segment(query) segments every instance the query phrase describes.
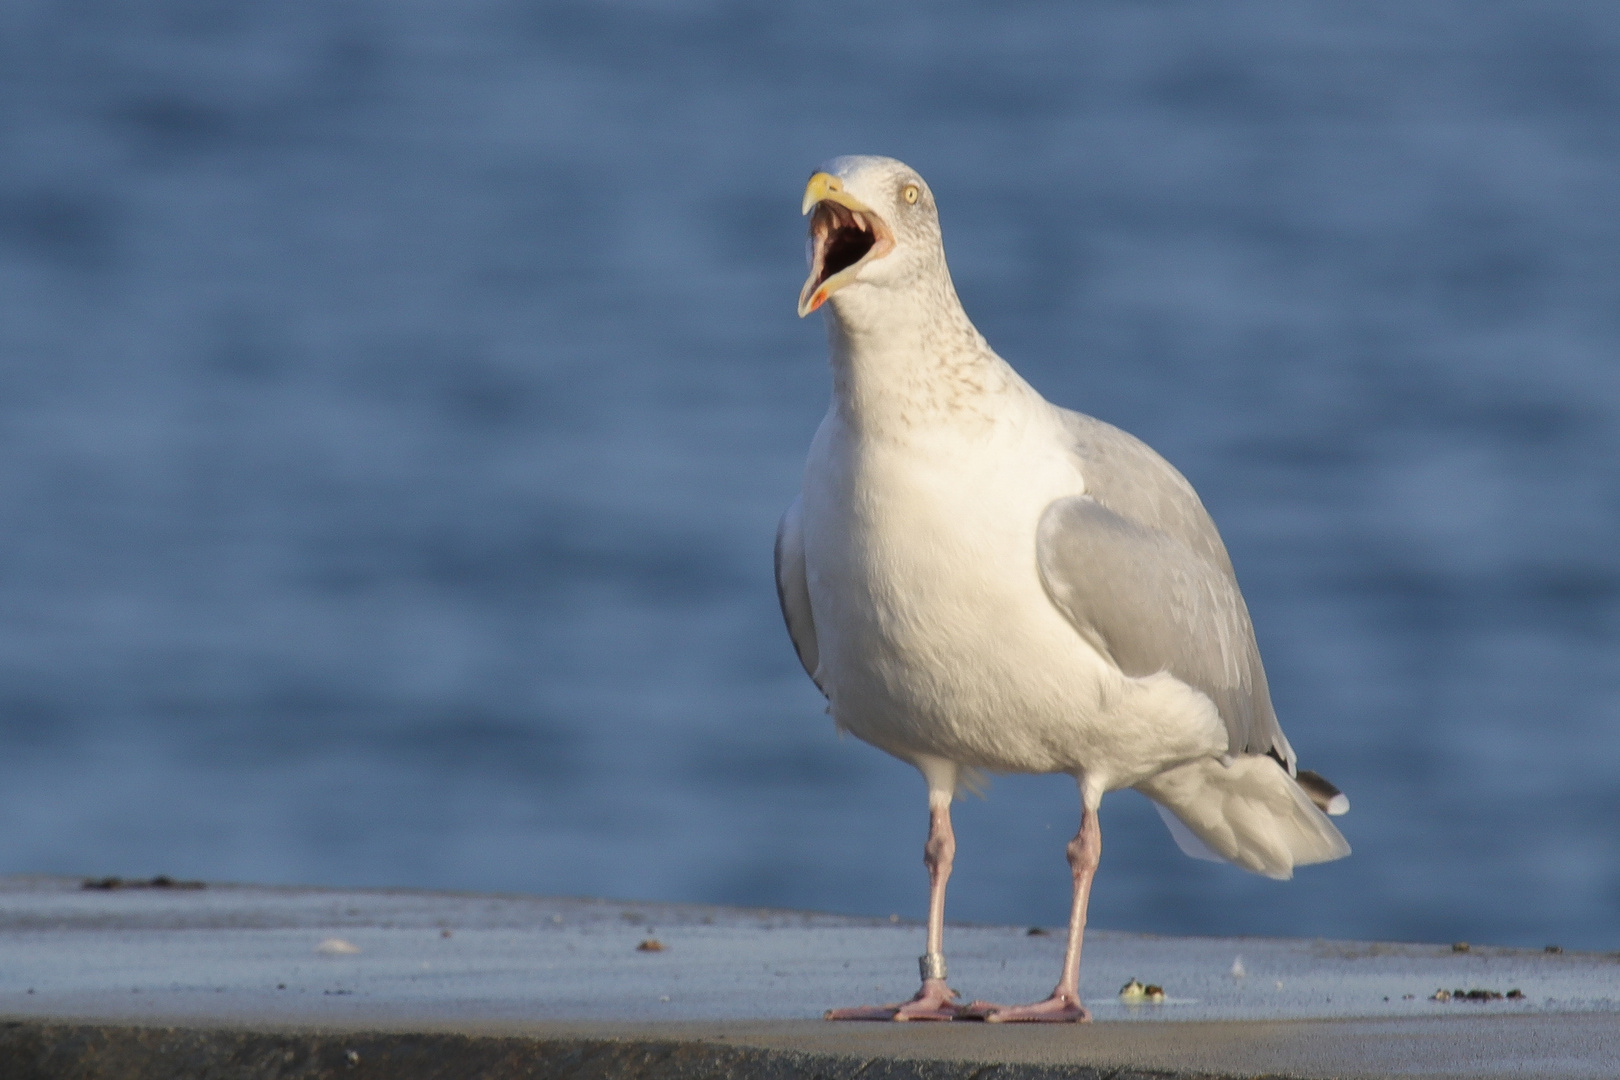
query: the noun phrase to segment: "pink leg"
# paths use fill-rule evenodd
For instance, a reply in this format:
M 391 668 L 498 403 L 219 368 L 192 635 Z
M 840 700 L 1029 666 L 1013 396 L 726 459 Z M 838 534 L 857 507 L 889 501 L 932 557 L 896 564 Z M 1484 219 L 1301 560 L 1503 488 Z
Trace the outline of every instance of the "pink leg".
M 955 846 L 949 811 L 951 794 L 948 788 L 943 793 L 930 790 L 930 832 L 925 848 L 925 864 L 930 874 L 930 901 L 926 953 L 920 960 L 923 985 L 910 1001 L 885 1005 L 828 1010 L 823 1017 L 828 1020 L 882 1020 L 886 1021 L 951 1020 L 956 1018 L 955 992 L 947 986 L 943 950 L 943 932 L 945 887 L 952 868 Z
M 1010 1007 L 976 1000 L 959 1011 L 962 1019 L 982 1019 L 988 1022 L 1090 1022 L 1091 1016 L 1081 1002 L 1079 991 L 1079 971 L 1090 886 L 1101 854 L 1100 828 L 1095 806 L 1083 806 L 1081 828 L 1067 848 L 1067 857 L 1073 874 L 1074 890 L 1067 945 L 1060 981 L 1048 999 L 1034 1004 Z

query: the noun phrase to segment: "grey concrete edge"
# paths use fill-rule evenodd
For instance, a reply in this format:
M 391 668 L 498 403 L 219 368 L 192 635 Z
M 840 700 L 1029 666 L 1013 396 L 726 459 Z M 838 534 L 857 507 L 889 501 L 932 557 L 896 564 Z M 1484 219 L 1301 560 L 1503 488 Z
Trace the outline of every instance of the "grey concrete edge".
M 693 1036 L 553 1034 L 432 1030 L 348 1030 L 339 1027 L 70 1021 L 0 1017 L 0 1075 L 9 1080 L 302 1080 L 385 1078 L 392 1080 L 529 1080 L 540 1077 L 573 1080 L 976 1080 L 1260 1080 L 1282 1074 L 1220 1073 L 1100 1065 L 919 1059 L 812 1052 L 746 1045 L 728 1045 Z

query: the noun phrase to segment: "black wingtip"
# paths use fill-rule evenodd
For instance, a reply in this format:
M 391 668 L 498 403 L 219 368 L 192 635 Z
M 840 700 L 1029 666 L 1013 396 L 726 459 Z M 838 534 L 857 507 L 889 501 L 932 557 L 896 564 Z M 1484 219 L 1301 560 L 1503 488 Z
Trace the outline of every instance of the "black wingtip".
M 1349 812 L 1349 798 L 1332 783 L 1318 773 L 1310 770 L 1299 770 L 1296 776 L 1296 781 L 1318 807 L 1326 813 L 1333 816 L 1339 816 Z

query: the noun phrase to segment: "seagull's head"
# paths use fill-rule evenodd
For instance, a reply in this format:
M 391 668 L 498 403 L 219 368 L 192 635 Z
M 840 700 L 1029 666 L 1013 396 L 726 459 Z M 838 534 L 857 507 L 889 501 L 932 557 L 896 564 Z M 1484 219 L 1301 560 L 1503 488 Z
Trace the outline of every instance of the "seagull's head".
M 914 170 L 892 158 L 873 156 L 843 156 L 827 162 L 808 179 L 801 212 L 810 216 L 808 248 L 809 276 L 801 292 L 798 309 L 801 317 L 819 308 L 836 292 L 850 286 L 898 287 L 944 269 L 943 245 L 934 201 L 928 186 Z

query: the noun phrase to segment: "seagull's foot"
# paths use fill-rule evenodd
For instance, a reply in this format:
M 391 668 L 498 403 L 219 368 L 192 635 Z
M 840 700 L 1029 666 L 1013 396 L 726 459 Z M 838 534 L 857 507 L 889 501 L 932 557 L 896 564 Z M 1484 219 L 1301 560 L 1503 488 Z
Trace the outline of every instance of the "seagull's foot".
M 1054 991 L 1051 997 L 1041 1002 L 1018 1006 L 1005 1006 L 976 1000 L 958 1011 L 959 1020 L 981 1020 L 992 1023 L 1086 1023 L 1091 1021 L 1091 1015 L 1076 995 L 1060 989 Z
M 943 979 L 929 979 L 924 981 L 916 996 L 907 1002 L 876 1006 L 867 1006 L 829 1010 L 824 1015 L 824 1020 L 893 1021 L 897 1022 L 916 1021 L 947 1021 L 956 1019 L 959 1011 L 955 1001 L 958 995 L 948 987 Z

